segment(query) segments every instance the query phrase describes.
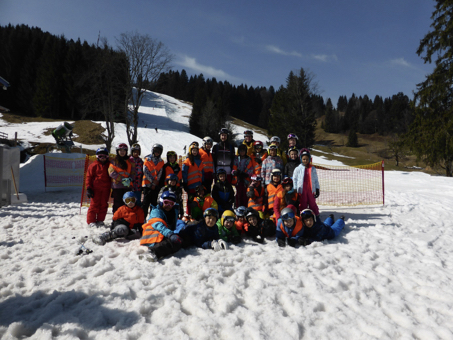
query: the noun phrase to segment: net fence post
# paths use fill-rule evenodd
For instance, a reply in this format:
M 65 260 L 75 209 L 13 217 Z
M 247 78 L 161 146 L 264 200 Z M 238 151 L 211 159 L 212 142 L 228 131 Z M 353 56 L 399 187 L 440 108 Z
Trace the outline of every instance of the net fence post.
M 383 201 L 383 207 L 385 204 L 385 194 L 384 177 L 384 160 L 382 160 L 382 185 Z

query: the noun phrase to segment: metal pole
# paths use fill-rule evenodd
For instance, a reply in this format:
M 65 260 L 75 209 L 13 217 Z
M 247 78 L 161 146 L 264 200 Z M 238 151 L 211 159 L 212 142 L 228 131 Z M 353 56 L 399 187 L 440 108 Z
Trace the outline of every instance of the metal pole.
M 383 198 L 383 205 L 385 205 L 385 193 L 384 178 L 384 160 L 382 160 L 382 182 Z

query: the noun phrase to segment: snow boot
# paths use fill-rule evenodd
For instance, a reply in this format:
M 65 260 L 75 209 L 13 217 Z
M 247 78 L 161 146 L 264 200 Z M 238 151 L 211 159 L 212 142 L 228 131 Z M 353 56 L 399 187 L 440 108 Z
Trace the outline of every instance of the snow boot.
M 93 237 L 92 241 L 97 244 L 100 245 L 105 245 L 106 242 L 111 241 L 116 238 L 118 237 L 114 231 L 109 231 Z

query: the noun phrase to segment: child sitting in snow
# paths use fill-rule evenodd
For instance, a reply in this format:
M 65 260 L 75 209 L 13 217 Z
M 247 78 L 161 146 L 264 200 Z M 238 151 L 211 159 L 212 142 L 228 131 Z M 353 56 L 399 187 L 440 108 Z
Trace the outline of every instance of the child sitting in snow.
M 228 210 L 223 213 L 221 218 L 217 222 L 217 226 L 219 231 L 219 235 L 221 239 L 227 242 L 231 243 L 236 244 L 240 243 L 241 238 L 235 226 L 236 217 L 233 211 Z
M 205 210 L 209 208 L 213 208 L 217 210 L 218 206 L 216 201 L 212 198 L 210 194 L 206 194 L 206 189 L 203 185 L 199 185 L 196 189 L 196 196 L 193 200 L 191 204 L 191 212 L 193 220 L 200 220 L 202 217 Z
M 344 218 L 343 214 L 338 220 L 334 222 L 334 215 L 332 214 L 322 223 L 315 215 L 313 211 L 309 209 L 304 209 L 301 214 L 301 218 L 304 226 L 303 237 L 299 239 L 299 243 L 305 246 L 317 241 L 329 240 L 333 239 L 338 236 L 345 225 Z
M 185 239 L 190 240 L 190 243 L 198 247 L 205 249 L 212 249 L 216 251 L 227 250 L 228 246 L 226 242 L 220 238 L 218 227 L 216 223 L 219 217 L 217 210 L 213 208 L 209 208 L 204 211 L 203 216 L 203 220 L 195 224 L 189 224 L 182 230 L 179 233 L 180 236 Z
M 124 237 L 127 239 L 137 239 L 141 237 L 142 233 L 142 227 L 145 217 L 142 208 L 136 205 L 137 200 L 133 191 L 128 191 L 123 196 L 124 205 L 118 208 L 113 217 L 113 222 L 110 231 L 94 237 L 93 242 L 100 245 L 104 245 L 106 242 L 111 241 L 119 237 Z
M 304 232 L 303 224 L 300 218 L 296 216 L 295 211 L 288 207 L 281 210 L 281 217 L 277 220 L 276 240 L 279 247 L 285 247 L 287 242 L 289 246 L 294 247 L 298 244 Z

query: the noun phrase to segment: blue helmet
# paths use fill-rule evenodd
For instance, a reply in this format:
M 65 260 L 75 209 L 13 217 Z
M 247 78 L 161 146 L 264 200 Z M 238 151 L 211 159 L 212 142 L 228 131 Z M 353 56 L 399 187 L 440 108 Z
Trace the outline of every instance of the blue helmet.
M 241 206 L 237 208 L 236 207 L 235 212 L 236 216 L 240 217 L 244 217 L 246 216 L 247 208 L 245 206 Z
M 103 154 L 108 155 L 109 153 L 107 149 L 103 147 L 99 148 L 98 148 L 96 152 L 96 155 Z
M 169 182 L 173 180 L 175 180 L 178 184 L 179 180 L 179 179 L 177 175 L 173 173 L 174 174 L 169 174 L 165 179 L 165 183 L 168 185 Z
M 176 202 L 176 194 L 172 191 L 164 191 L 161 196 L 159 200 L 159 206 L 162 207 L 163 205 L 164 200 L 173 200 L 171 201 Z
M 125 202 L 127 198 L 135 198 L 136 200 L 136 197 L 132 191 L 130 191 L 126 192 L 123 196 L 123 202 Z
M 283 221 L 293 219 L 295 218 L 295 214 L 293 210 L 291 208 L 285 207 L 287 208 L 282 209 L 281 214 L 281 218 Z
M 217 210 L 214 208 L 208 208 L 204 211 L 203 216 L 204 219 L 207 216 L 214 216 L 216 219 L 217 220 L 219 219 L 219 215 Z

